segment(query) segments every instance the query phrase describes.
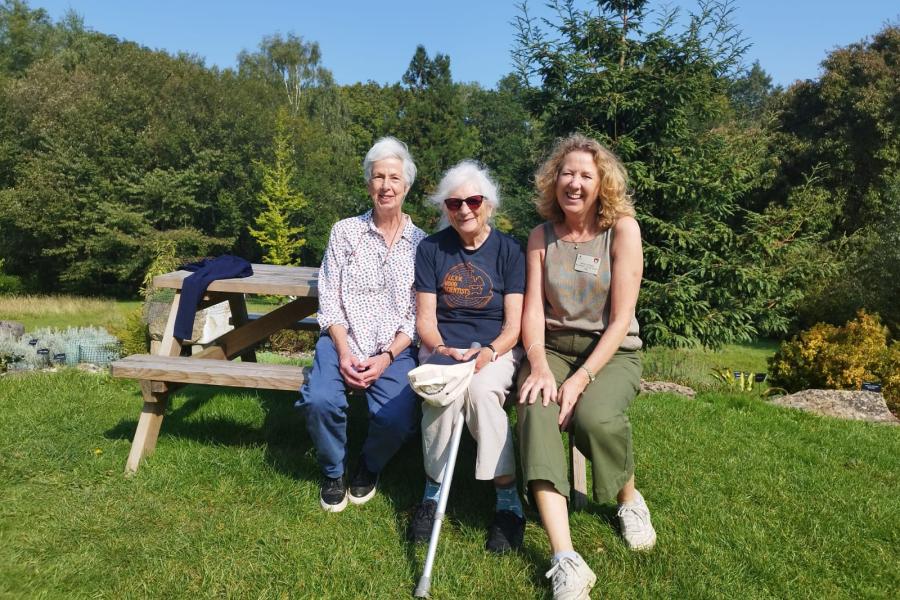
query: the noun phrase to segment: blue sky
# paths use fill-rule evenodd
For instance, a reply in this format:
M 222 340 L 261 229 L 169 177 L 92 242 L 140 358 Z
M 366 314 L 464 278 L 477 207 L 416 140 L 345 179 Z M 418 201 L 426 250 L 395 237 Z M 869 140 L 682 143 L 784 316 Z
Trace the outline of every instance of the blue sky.
M 55 21 L 71 8 L 82 16 L 88 28 L 169 52 L 185 51 L 203 57 L 207 65 L 232 66 L 241 49 L 255 49 L 264 35 L 293 32 L 321 45 L 324 64 L 341 84 L 372 80 L 385 84 L 400 80 L 418 43 L 424 44 L 430 54 L 441 52 L 449 55 L 455 81 L 476 81 L 489 88 L 512 69 L 510 51 L 514 44 L 513 18 L 518 14 L 515 0 L 396 0 L 385 2 L 346 0 L 258 0 L 254 2 L 225 0 L 29 0 L 31 8 L 45 8 Z M 835 0 L 737 0 L 734 19 L 752 45 L 745 58 L 748 65 L 757 59 L 777 84 L 787 85 L 795 80 L 818 77 L 819 64 L 829 51 L 876 33 L 887 22 L 900 23 L 900 3 L 896 0 L 860 0 L 851 3 Z M 695 0 L 671 0 L 651 4 L 696 7 Z M 547 14 L 543 1 L 529 1 L 534 13 Z

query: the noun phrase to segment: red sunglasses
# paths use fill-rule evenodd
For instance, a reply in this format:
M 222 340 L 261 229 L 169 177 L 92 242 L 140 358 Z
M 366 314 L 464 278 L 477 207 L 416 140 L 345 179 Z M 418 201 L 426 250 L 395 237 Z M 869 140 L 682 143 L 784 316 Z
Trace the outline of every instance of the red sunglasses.
M 459 211 L 464 201 L 468 208 L 473 212 L 479 209 L 485 199 L 483 195 L 474 195 L 464 199 L 456 198 L 447 198 L 444 202 L 449 211 Z

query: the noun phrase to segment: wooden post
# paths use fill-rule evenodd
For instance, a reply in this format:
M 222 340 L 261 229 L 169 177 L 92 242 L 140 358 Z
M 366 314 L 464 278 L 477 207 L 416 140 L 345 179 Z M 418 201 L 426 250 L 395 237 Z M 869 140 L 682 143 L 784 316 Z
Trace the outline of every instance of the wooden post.
M 141 460 L 154 451 L 163 419 L 168 403 L 168 392 L 155 392 L 151 381 L 140 381 L 144 404 L 126 464 L 126 474 L 133 474 L 138 470 Z
M 244 325 L 249 321 L 246 303 L 245 294 L 230 294 L 228 300 L 232 315 L 232 320 L 235 330 Z M 251 347 L 240 355 L 242 362 L 257 362 L 255 347 Z
M 570 482 L 571 486 L 570 497 L 570 506 L 572 510 L 579 510 L 585 507 L 587 502 L 586 457 L 576 448 L 574 432 L 570 430 L 568 434 L 570 455 Z

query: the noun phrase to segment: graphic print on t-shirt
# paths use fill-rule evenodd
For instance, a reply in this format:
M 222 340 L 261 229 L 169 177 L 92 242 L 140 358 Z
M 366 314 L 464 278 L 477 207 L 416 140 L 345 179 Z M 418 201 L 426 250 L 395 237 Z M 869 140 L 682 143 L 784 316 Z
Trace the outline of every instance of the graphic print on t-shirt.
M 480 308 L 486 306 L 493 296 L 493 283 L 490 277 L 484 270 L 473 264 L 464 262 L 452 266 L 446 273 L 442 283 L 442 287 L 447 305 L 451 307 Z

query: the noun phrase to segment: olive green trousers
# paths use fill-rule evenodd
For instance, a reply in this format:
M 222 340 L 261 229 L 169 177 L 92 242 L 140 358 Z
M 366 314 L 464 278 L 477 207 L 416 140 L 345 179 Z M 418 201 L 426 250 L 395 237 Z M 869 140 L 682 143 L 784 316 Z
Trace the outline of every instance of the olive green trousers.
M 577 448 L 591 461 L 594 499 L 599 503 L 613 499 L 634 473 L 631 427 L 626 410 L 639 392 L 642 367 L 638 351 L 620 351 L 616 352 L 588 386 L 576 404 L 571 422 Z M 548 480 L 557 491 L 568 498 L 570 494 L 566 454 L 558 424 L 559 406 L 554 402 L 545 407 L 540 400 L 530 405 L 518 404 L 518 433 L 523 474 L 526 482 Z M 598 336 L 572 331 L 546 331 L 544 350 L 551 370 L 559 386 L 581 366 L 598 343 Z M 518 386 L 522 385 L 530 373 L 530 366 L 526 360 L 519 371 Z

